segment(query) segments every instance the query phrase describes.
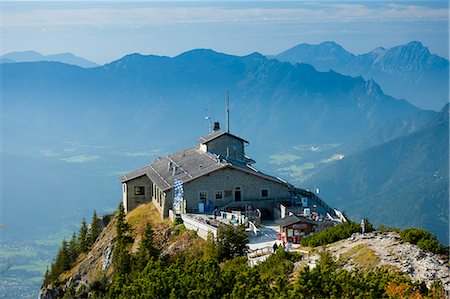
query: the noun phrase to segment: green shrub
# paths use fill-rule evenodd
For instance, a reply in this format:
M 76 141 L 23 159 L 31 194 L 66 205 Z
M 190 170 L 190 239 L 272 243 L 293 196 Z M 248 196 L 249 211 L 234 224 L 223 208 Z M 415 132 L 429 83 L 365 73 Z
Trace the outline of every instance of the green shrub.
M 381 224 L 377 229 L 377 231 L 384 232 L 398 232 L 399 234 L 400 230 L 399 228 L 387 226 L 383 224 Z
M 173 225 L 175 225 L 175 226 L 183 223 L 183 219 L 182 221 L 181 217 L 177 216 L 178 217 L 175 217 L 173 221 Z
M 336 226 L 325 229 L 319 232 L 304 238 L 300 241 L 300 245 L 313 247 L 320 246 L 336 242 L 340 240 L 348 238 L 354 233 L 361 232 L 360 224 L 349 221 L 340 224 Z M 366 232 L 370 232 L 374 230 L 372 225 L 367 221 L 365 227 Z
M 413 244 L 417 245 L 422 250 L 430 252 L 439 254 L 440 253 L 445 253 L 448 249 L 440 243 L 433 234 L 423 229 L 417 228 L 408 228 L 401 231 L 400 235 L 403 241 Z

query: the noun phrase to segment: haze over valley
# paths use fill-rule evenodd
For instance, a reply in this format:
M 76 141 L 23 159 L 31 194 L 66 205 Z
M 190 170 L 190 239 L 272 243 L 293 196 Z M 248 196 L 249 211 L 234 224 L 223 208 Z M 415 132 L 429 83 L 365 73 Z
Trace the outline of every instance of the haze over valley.
M 225 129 L 225 102 L 229 91 L 231 133 L 250 141 L 244 152 L 256 161 L 255 167 L 295 185 L 315 192 L 332 207 L 343 211 L 356 223 L 367 217 L 376 226 L 382 224 L 399 228 L 420 227 L 429 230 L 444 244 L 449 245 L 449 66 L 447 53 L 448 27 L 448 3 L 441 1 L 414 5 L 371 3 L 341 5 L 337 3 L 255 2 L 214 3 L 207 7 L 200 3 L 187 1 L 182 3 L 109 3 L 107 10 L 102 4 L 88 2 L 75 5 L 69 15 L 63 3 L 32 4 L 27 8 L 11 3 L 1 3 L 3 36 L 0 60 L 1 136 L 0 298 L 35 298 L 45 272 L 63 238 L 68 239 L 78 230 L 82 218 L 89 220 L 94 210 L 101 215 L 113 212 L 122 198 L 119 176 L 148 164 L 158 157 L 196 145 L 199 137 L 207 134 L 213 121 Z M 365 14 L 378 15 L 376 23 Z

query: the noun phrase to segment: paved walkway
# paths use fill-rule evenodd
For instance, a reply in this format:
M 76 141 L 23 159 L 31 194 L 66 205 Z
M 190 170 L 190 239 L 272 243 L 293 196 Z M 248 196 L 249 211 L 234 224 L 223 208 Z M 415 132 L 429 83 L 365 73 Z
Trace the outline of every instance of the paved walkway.
M 277 235 L 279 231 L 279 227 L 272 221 L 267 221 L 263 222 L 264 227 L 258 227 L 259 231 L 259 236 L 255 236 L 252 232 L 249 237 L 249 243 L 248 245 L 251 250 L 255 250 L 261 248 L 263 248 L 269 246 L 273 246 L 274 243 L 280 244 L 280 241 L 277 240 Z

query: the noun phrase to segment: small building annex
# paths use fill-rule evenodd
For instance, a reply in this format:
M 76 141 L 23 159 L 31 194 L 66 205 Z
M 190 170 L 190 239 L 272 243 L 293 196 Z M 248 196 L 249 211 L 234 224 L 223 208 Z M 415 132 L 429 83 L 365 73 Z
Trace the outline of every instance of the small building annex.
M 281 179 L 261 172 L 251 165 L 256 162 L 245 155 L 244 145 L 249 142 L 228 132 L 220 130 L 218 123 L 215 123 L 214 130 L 198 139 L 198 145 L 163 157 L 158 157 L 149 165 L 120 177 L 122 183 L 123 203 L 126 213 L 140 204 L 148 202 L 153 202 L 163 218 L 168 217 L 169 210 L 173 209 L 174 193 L 174 181 L 182 182 L 183 190 L 183 201 L 177 212 L 186 213 L 209 213 L 216 209 L 220 210 L 231 209 L 244 209 L 248 207 L 264 209 L 270 213 L 281 202 L 292 202 L 293 194 L 296 189 L 292 185 Z

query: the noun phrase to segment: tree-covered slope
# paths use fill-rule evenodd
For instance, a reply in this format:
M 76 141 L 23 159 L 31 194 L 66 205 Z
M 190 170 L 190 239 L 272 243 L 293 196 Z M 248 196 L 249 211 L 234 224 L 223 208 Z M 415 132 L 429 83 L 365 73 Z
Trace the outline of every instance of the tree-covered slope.
M 448 105 L 427 125 L 422 129 L 413 133 L 373 147 L 369 149 L 344 158 L 309 178 L 305 185 L 320 186 L 321 195 L 329 204 L 347 212 L 353 218 L 369 218 L 376 224 L 383 224 L 400 227 L 422 227 L 431 231 L 443 242 L 448 244 L 449 182 L 449 149 L 448 145 L 449 127 Z
M 344 232 L 345 236 L 338 237 L 339 242 L 330 244 L 328 248 L 301 248 L 310 252 L 309 258 L 299 252 L 287 252 L 281 247 L 265 261 L 253 267 L 249 266 L 245 250 L 248 237 L 242 227 L 228 226 L 220 227 L 216 241 L 210 236 L 206 242 L 195 235 L 195 231 L 187 231 L 180 222 L 172 223 L 160 219 L 154 206 L 150 203 L 141 205 L 126 216 L 119 210 L 90 248 L 90 252 L 79 255 L 73 267 L 50 279 L 46 279 L 41 289 L 40 298 L 250 298 L 386 298 L 411 295 L 420 296 L 442 295 L 444 290 L 448 288 L 448 279 L 445 272 L 448 268 L 440 257 L 426 252 L 421 252 L 421 261 L 412 264 L 411 259 L 421 251 L 412 244 L 403 244 L 396 233 L 384 234 L 357 234 L 347 239 L 352 231 L 358 232 L 358 224 L 348 223 L 331 228 L 332 234 Z M 438 281 L 434 282 L 421 272 L 407 275 L 402 262 L 407 261 L 413 269 L 428 265 Z M 386 243 L 395 252 L 391 254 L 399 257 L 386 267 Z M 63 260 L 64 242 L 56 258 L 55 264 Z M 370 263 L 360 258 L 363 254 L 367 258 L 370 253 Z

